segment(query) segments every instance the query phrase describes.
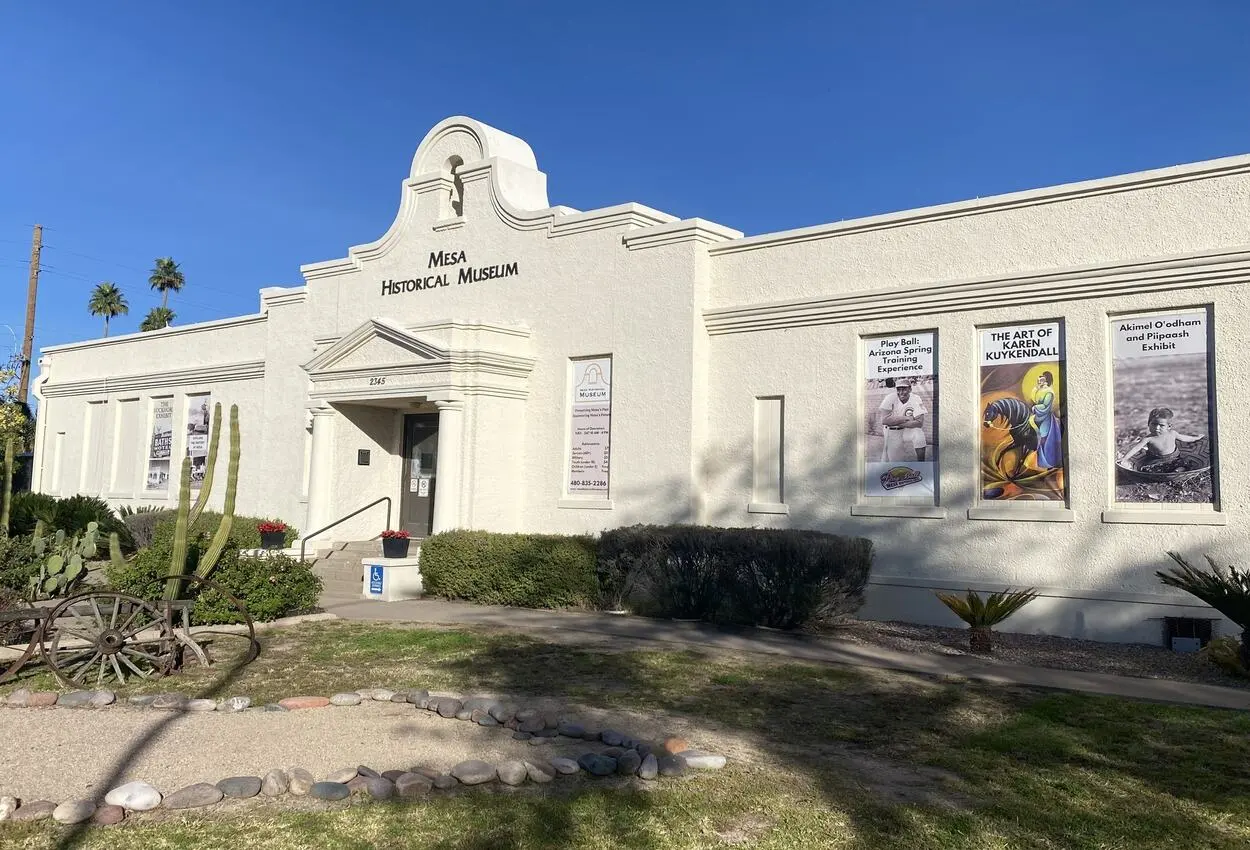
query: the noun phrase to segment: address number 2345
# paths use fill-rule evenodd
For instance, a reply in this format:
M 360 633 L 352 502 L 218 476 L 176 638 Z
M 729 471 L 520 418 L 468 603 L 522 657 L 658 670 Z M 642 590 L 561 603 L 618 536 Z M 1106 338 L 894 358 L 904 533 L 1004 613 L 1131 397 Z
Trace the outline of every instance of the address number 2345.
M 369 386 L 380 386 L 386 384 L 386 377 L 382 376 L 383 377 L 369 377 Z

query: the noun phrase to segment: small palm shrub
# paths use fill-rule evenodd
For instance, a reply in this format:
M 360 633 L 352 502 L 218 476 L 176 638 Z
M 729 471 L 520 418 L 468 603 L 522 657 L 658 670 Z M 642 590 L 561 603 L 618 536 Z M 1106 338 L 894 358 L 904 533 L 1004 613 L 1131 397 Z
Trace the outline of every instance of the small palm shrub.
M 979 653 L 990 653 L 992 649 L 992 627 L 1003 622 L 1039 595 L 1031 588 L 1014 592 L 1007 590 L 992 594 L 984 599 L 975 591 L 969 589 L 964 597 L 940 592 L 935 593 L 939 600 L 969 626 L 969 646 L 971 651 Z
M 1234 566 L 1222 567 L 1209 556 L 1205 556 L 1211 570 L 1202 570 L 1190 565 L 1184 557 L 1174 551 L 1167 553 L 1178 565 L 1167 570 L 1157 571 L 1157 575 L 1164 584 L 1186 591 L 1221 613 L 1242 629 L 1240 640 L 1239 659 L 1243 668 L 1250 671 L 1250 571 L 1238 569 Z
M 1211 639 L 1201 650 L 1199 654 L 1212 664 L 1230 674 L 1242 677 L 1250 676 L 1250 672 L 1242 664 L 1240 658 L 1240 642 L 1234 637 L 1225 635 Z

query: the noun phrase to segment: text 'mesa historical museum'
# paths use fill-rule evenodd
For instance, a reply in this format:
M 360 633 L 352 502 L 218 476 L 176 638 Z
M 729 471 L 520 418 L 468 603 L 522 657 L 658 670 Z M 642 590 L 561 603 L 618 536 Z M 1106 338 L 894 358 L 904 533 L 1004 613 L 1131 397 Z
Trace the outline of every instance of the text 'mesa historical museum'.
M 1213 616 L 1155 578 L 1169 549 L 1234 562 L 1245 556 L 1250 514 L 1244 376 L 1250 336 L 1250 155 L 759 236 L 629 203 L 585 212 L 551 204 L 532 149 L 522 140 L 461 116 L 436 125 L 417 148 L 394 222 L 378 241 L 348 249 L 344 258 L 304 265 L 300 287 L 262 289 L 256 314 L 161 331 L 45 348 L 40 357 L 36 489 L 54 494 L 97 493 L 116 505 L 173 504 L 181 458 L 190 453 L 201 477 L 212 404 L 239 405 L 244 455 L 237 510 L 318 528 L 383 495 L 393 497 L 398 523 L 418 537 L 450 528 L 574 533 L 643 522 L 800 527 L 867 536 L 878 546 L 865 616 L 953 624 L 932 591 L 1034 586 L 1046 594 L 1013 618 L 1010 628 L 1110 640 L 1161 641 L 1163 616 Z M 335 529 L 323 542 L 370 539 L 383 530 L 383 510 L 375 509 Z

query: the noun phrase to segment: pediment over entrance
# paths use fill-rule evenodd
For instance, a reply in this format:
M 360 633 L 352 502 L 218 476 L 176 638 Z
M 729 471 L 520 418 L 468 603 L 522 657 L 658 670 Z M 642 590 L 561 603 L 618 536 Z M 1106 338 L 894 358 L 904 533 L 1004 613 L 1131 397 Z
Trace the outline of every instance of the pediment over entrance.
M 450 358 L 450 352 L 436 343 L 383 319 L 370 319 L 317 355 L 304 366 L 311 376 L 320 373 L 353 371 L 406 364 L 423 365 L 434 363 L 446 364 Z
M 529 352 L 529 333 L 526 329 L 478 322 L 452 321 L 407 328 L 385 319 L 371 318 L 341 338 L 332 342 L 303 366 L 312 383 L 309 397 L 316 400 L 378 404 L 477 395 L 516 398 L 526 397 L 528 376 L 535 363 Z

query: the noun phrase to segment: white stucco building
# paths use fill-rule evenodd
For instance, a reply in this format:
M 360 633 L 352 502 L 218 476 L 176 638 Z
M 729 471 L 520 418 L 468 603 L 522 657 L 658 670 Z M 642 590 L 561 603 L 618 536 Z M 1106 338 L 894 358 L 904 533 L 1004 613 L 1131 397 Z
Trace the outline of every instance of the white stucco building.
M 1154 578 L 1169 549 L 1235 562 L 1244 555 L 1250 507 L 1240 365 L 1250 348 L 1250 157 L 1240 157 L 752 237 L 710 221 L 681 219 L 633 202 L 585 212 L 551 204 L 533 153 L 525 141 L 458 116 L 433 127 L 417 149 L 392 227 L 375 242 L 347 249 L 346 257 L 302 266 L 302 286 L 262 289 L 256 314 L 154 332 L 48 347 L 40 357 L 35 489 L 54 494 L 96 493 L 116 504 L 174 504 L 180 458 L 203 455 L 203 414 L 216 402 L 240 408 L 243 455 L 238 512 L 280 517 L 310 531 L 385 495 L 413 535 L 459 527 L 506 531 L 585 532 L 644 521 L 800 527 L 871 537 L 878 546 L 866 615 L 950 623 L 931 591 L 1035 586 L 1046 595 L 1013 619 L 1012 628 L 1091 638 L 1159 642 L 1163 616 L 1211 616 Z M 385 510 L 379 506 L 332 530 L 324 540 L 362 540 L 383 531 Z

